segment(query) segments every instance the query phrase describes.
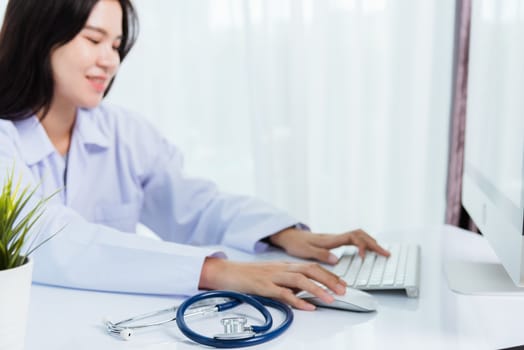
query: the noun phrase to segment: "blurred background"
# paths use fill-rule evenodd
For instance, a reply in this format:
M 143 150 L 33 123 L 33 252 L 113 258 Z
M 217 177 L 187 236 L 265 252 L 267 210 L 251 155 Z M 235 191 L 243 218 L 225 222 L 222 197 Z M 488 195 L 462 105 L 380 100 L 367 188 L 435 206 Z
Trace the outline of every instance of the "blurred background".
M 136 111 L 158 127 L 164 135 L 184 152 L 187 173 L 215 181 L 223 191 L 257 196 L 287 211 L 319 232 L 337 232 L 360 227 L 372 233 L 387 229 L 419 227 L 444 223 L 451 100 L 452 92 L 455 0 L 134 0 L 140 20 L 140 33 L 136 46 L 123 64 L 107 101 Z M 2 16 L 7 0 L 0 0 L 0 12 Z

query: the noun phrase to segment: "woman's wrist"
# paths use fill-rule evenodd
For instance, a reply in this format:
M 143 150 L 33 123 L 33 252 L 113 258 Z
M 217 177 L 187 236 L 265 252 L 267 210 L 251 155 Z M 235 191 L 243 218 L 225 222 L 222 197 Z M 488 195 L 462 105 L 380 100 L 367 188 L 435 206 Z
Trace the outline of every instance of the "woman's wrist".
M 291 235 L 296 235 L 296 234 L 301 231 L 295 227 L 297 226 L 293 226 L 282 230 L 268 237 L 268 242 L 273 245 L 281 248 L 285 248 L 286 244 L 286 243 Z
M 225 268 L 227 264 L 227 260 L 221 258 L 213 257 L 206 257 L 202 266 L 198 288 L 210 290 L 219 288 L 220 274 Z

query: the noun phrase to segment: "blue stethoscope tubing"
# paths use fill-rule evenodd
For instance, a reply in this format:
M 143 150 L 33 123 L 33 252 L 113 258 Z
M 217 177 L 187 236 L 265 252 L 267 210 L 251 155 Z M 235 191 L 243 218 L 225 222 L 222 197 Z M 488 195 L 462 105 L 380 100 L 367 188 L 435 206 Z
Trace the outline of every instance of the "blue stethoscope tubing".
M 293 320 L 293 312 L 289 306 L 281 302 L 271 299 L 259 296 L 243 294 L 231 291 L 210 291 L 201 293 L 189 298 L 182 303 L 177 310 L 176 321 L 178 327 L 183 334 L 190 339 L 196 342 L 213 347 L 220 348 L 231 348 L 251 346 L 263 343 L 276 338 L 289 328 Z M 242 303 L 247 303 L 259 311 L 264 317 L 265 321 L 263 325 L 255 325 L 251 326 L 251 330 L 256 334 L 253 337 L 245 339 L 219 339 L 207 337 L 199 334 L 190 329 L 185 320 L 184 315 L 187 309 L 193 304 L 199 301 L 211 298 L 228 298 L 233 299 L 228 302 L 216 305 L 218 311 L 224 311 L 232 308 Z M 282 312 L 285 317 L 281 324 L 270 332 L 273 322 L 272 317 L 266 306 L 274 308 Z

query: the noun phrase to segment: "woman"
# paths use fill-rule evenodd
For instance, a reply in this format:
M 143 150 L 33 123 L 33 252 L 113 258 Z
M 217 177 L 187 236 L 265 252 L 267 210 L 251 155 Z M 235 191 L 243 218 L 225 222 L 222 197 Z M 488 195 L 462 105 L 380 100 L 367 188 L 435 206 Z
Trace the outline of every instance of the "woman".
M 36 253 L 34 280 L 42 283 L 100 290 L 169 294 L 193 294 L 199 289 L 227 289 L 273 297 L 300 309 L 313 310 L 314 306 L 294 296 L 296 291 L 305 290 L 330 303 L 334 298 L 312 281 L 321 282 L 336 294 L 343 294 L 346 288 L 343 281 L 316 263 L 241 263 L 227 260 L 223 254 L 204 246 L 221 244 L 252 252 L 263 250 L 270 244 L 281 248 L 291 255 L 333 264 L 337 261 L 328 249 L 347 244 L 357 245 L 362 255 L 367 248 L 388 255 L 370 236 L 360 230 L 337 235 L 313 234 L 291 217 L 255 199 L 221 194 L 211 182 L 184 177 L 180 152 L 145 122 L 126 111 L 102 104 L 103 97 L 107 94 L 120 64 L 131 48 L 135 39 L 137 19 L 130 0 L 12 0 L 8 3 L 0 38 L 0 180 L 13 164 L 27 186 L 39 186 L 39 196 L 47 196 L 58 188 L 64 189 L 51 202 L 40 222 L 41 231 L 51 233 L 66 228 Z M 161 242 L 132 234 L 138 222 L 142 222 L 161 237 Z

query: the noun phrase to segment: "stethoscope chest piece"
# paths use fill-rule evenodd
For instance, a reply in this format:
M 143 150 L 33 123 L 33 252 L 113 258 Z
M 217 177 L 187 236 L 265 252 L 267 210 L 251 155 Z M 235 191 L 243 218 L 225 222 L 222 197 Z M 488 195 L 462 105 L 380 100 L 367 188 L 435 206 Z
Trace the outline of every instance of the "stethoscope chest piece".
M 258 296 L 248 295 L 230 291 L 208 291 L 194 296 L 186 300 L 178 307 L 176 318 L 176 322 L 181 332 L 187 337 L 196 342 L 213 347 L 220 348 L 231 348 L 251 346 L 266 342 L 275 338 L 282 334 L 291 324 L 293 320 L 293 314 L 289 306 L 278 301 Z M 218 297 L 231 299 L 229 303 L 220 304 L 215 306 L 217 312 L 224 311 L 242 303 L 246 303 L 260 312 L 264 318 L 265 322 L 261 325 L 247 325 L 247 317 L 225 317 L 221 321 L 225 333 L 218 334 L 213 337 L 207 337 L 197 333 L 188 327 L 185 321 L 185 311 L 193 304 L 209 298 L 216 298 Z M 281 324 L 272 330 L 273 320 L 271 314 L 267 307 L 275 308 L 283 313 L 285 317 Z
M 253 332 L 249 326 L 246 326 L 247 322 L 247 317 L 228 317 L 222 319 L 221 322 L 224 328 L 224 333 L 218 334 L 214 336 L 214 339 L 221 340 L 235 340 L 248 339 L 253 337 L 257 334 Z

